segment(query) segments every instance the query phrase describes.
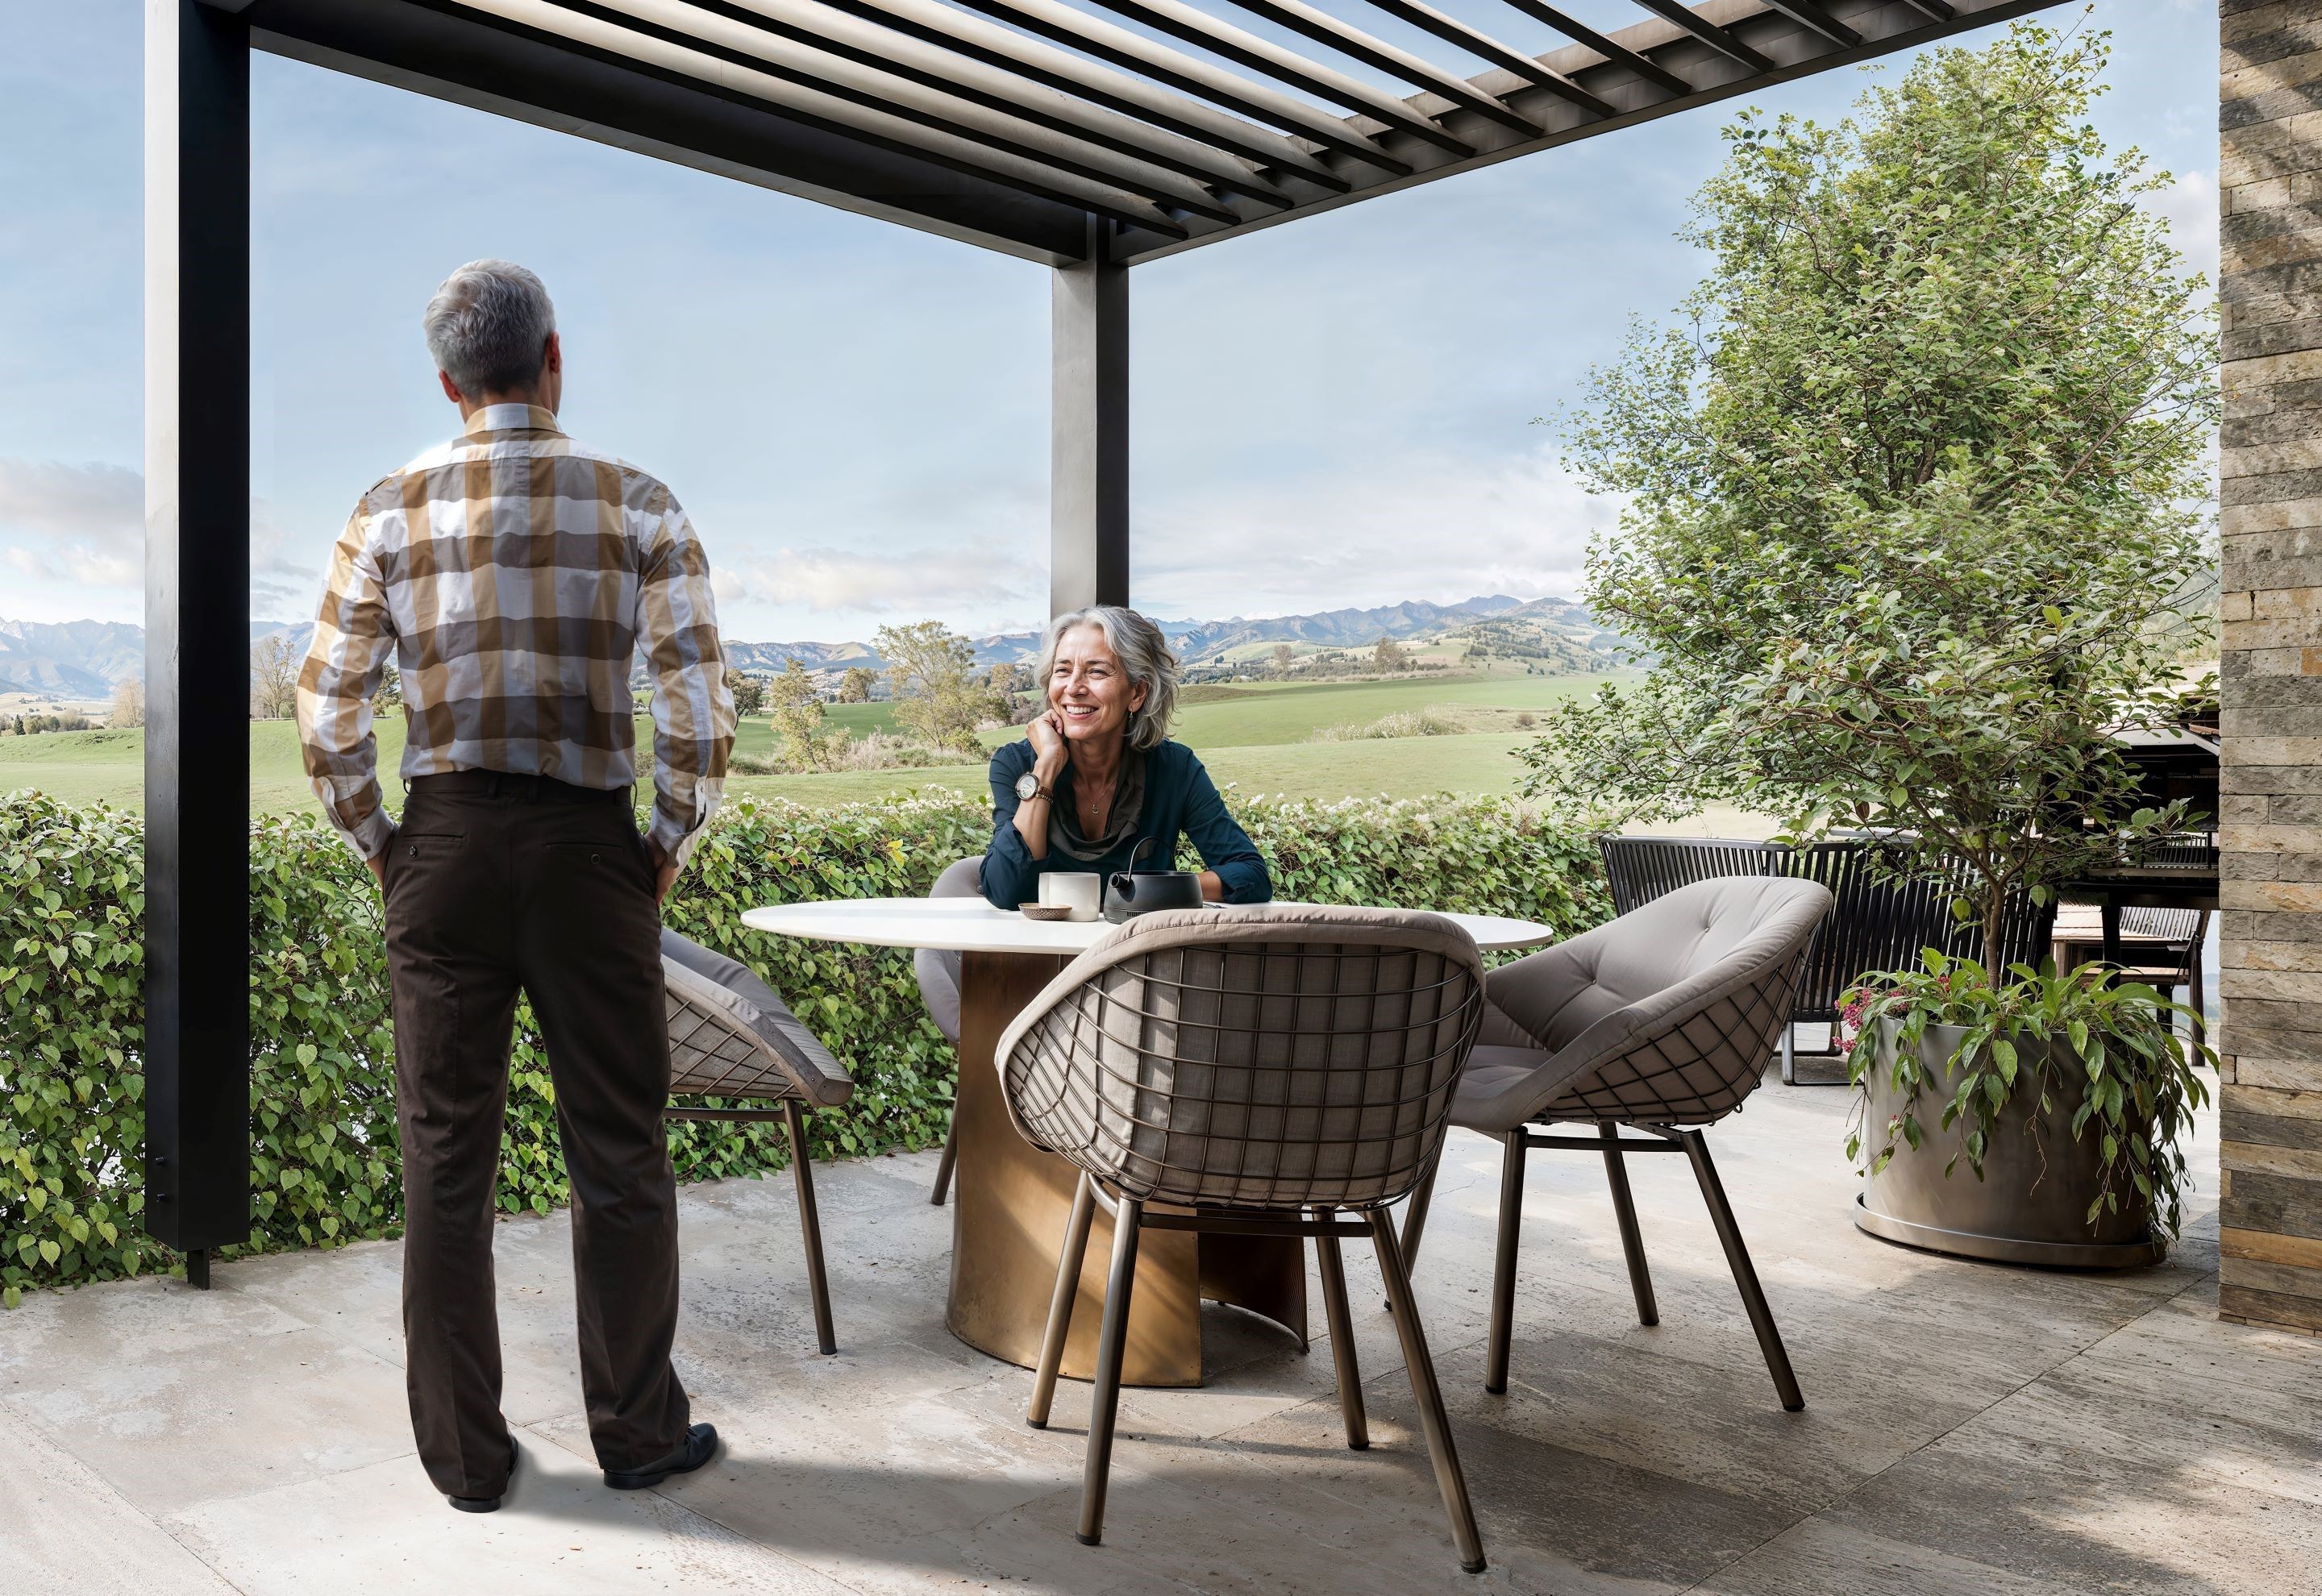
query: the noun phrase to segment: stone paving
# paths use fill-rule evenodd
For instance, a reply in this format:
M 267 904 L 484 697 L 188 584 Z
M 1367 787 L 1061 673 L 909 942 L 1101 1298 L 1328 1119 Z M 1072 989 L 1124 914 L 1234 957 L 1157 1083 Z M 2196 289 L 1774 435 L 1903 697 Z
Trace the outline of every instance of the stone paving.
M 222 1264 L 211 1293 L 147 1280 L 34 1299 L 0 1318 L 0 1590 L 32 1592 L 702 1591 L 815 1593 L 1013 1590 L 1096 1593 L 1519 1591 L 1852 1596 L 2322 1591 L 2322 1341 L 2217 1320 L 2215 1117 L 2204 1121 L 2195 1222 L 2168 1263 L 2130 1274 L 2074 1277 L 1954 1262 L 1890 1246 L 1854 1231 L 1842 1140 L 1845 1092 L 1769 1084 L 1712 1140 L 1809 1400 L 1804 1414 L 1781 1412 L 1682 1160 L 1631 1161 L 1663 1321 L 1636 1326 L 1599 1161 L 1582 1154 L 1532 1156 L 1511 1392 L 1481 1391 L 1497 1147 L 1461 1133 L 1449 1151 L 1418 1283 L 1492 1565 L 1481 1577 L 1458 1573 L 1371 1262 L 1348 1254 L 1374 1447 L 1344 1450 L 1325 1341 L 1302 1355 L 1280 1331 L 1230 1309 L 1209 1309 L 1209 1387 L 1127 1395 L 1104 1546 L 1073 1540 L 1088 1387 L 1067 1382 L 1047 1433 L 1022 1424 L 1030 1375 L 970 1352 L 942 1328 L 951 1218 L 925 1201 L 933 1157 L 875 1159 L 818 1170 L 843 1350 L 817 1356 L 788 1180 L 693 1186 L 682 1197 L 687 1299 L 677 1354 L 696 1406 L 727 1441 L 713 1466 L 649 1492 L 604 1491 L 580 1418 L 566 1227 L 560 1216 L 504 1224 L 497 1247 L 509 1416 L 525 1456 L 507 1506 L 488 1518 L 450 1512 L 412 1459 L 399 1363 L 398 1246 L 383 1243 Z

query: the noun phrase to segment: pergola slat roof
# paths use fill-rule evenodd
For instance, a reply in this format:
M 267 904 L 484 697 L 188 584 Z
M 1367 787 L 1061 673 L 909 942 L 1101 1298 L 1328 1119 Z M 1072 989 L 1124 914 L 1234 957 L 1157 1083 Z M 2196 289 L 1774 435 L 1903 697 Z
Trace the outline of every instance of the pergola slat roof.
M 1605 33 L 1540 0 L 1504 0 L 1510 20 L 1544 24 L 1572 42 L 1536 57 L 1423 0 L 224 0 L 246 14 L 253 46 L 703 168 L 1062 267 L 1092 257 L 1126 266 L 2038 9 L 2049 0 L 1632 0 L 1648 16 Z M 1473 76 L 1367 30 L 1376 18 L 1414 31 L 1489 68 Z M 1277 42 L 1229 19 L 1237 11 L 1312 43 L 1312 53 Z M 1358 65 L 1414 91 L 1399 96 L 1333 59 Z

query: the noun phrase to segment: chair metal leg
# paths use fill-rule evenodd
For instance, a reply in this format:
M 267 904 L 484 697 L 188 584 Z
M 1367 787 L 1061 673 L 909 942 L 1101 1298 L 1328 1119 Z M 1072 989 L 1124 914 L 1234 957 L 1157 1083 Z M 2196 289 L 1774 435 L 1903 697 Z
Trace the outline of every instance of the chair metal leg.
M 1439 1145 L 1436 1158 L 1431 1162 L 1409 1197 L 1406 1206 L 1400 1244 L 1407 1270 L 1415 1272 L 1421 1241 L 1431 1208 L 1432 1191 L 1438 1177 L 1442 1154 L 1442 1145 Z
M 1094 1375 L 1082 1508 L 1076 1538 L 1084 1546 L 1100 1545 L 1120 1393 L 1121 1370 L 1144 1203 L 1122 1195 L 1116 1205 L 1112 1254 Z
M 1084 1172 L 1079 1178 L 1058 1263 L 1028 1418 L 1030 1427 L 1044 1429 L 1047 1425 L 1054 1392 L 1069 1330 L 1092 1221 L 1095 1196 L 1092 1177 Z
M 1696 1130 L 1678 1133 L 1687 1154 L 1785 1410 L 1801 1411 L 1805 1402 L 1702 1134 Z
M 1338 1386 L 1348 1448 L 1359 1451 L 1369 1446 L 1357 1348 L 1355 1345 L 1341 1252 L 1338 1236 L 1324 1235 L 1314 1238 Z M 1315 1218 L 1327 1221 L 1332 1217 L 1332 1210 L 1316 1209 Z
M 1795 1084 L 1795 1026 L 1785 1023 L 1780 1033 L 1781 1081 L 1787 1085 Z
M 956 1155 L 957 1118 L 955 1110 L 947 1130 L 930 1199 L 932 1206 L 941 1207 L 946 1204 L 948 1189 L 954 1172 Z
M 1456 1451 L 1440 1390 L 1392 1222 L 1383 1211 L 1373 1210 L 1368 1216 L 1373 1240 L 1407 1366 L 1424 1439 L 1451 1526 L 1462 1569 L 1472 1574 L 1486 1567 L 1470 1499 Z
M 783 1105 L 810 1289 L 813 1311 L 820 1353 L 834 1355 L 836 1349 L 823 1247 L 808 1151 L 804 1115 L 797 1099 L 786 1099 Z
M 1658 1324 L 1658 1313 L 1648 1265 L 1616 1126 L 1607 1123 L 1600 1125 L 1600 1135 L 1605 1145 L 1604 1155 L 1617 1222 L 1641 1324 L 1650 1327 Z
M 1518 1243 L 1522 1215 L 1525 1162 L 1528 1147 L 1526 1128 L 1521 1126 L 1505 1134 L 1501 1200 L 1487 1353 L 1486 1391 L 1493 1395 L 1504 1394 L 1509 1365 Z

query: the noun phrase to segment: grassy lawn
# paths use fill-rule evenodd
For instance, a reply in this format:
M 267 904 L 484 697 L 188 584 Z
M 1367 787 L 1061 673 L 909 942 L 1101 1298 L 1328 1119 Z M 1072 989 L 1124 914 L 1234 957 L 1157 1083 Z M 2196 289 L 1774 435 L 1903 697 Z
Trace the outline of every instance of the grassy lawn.
M 1260 684 L 1206 689 L 1180 710 L 1176 733 L 1201 753 L 1217 780 L 1248 792 L 1332 798 L 1353 795 L 1509 791 L 1522 769 L 1511 753 L 1527 739 L 1513 717 L 1597 686 L 1602 677 L 1537 677 L 1510 671 L 1385 681 Z M 75 804 L 100 801 L 133 808 L 142 806 L 143 733 L 108 730 L 0 738 L 0 791 L 32 787 Z M 728 790 L 818 803 L 845 802 L 937 786 L 976 794 L 984 790 L 983 772 L 974 765 L 796 776 L 736 776 Z M 292 723 L 274 720 L 251 725 L 251 805 L 256 813 L 313 808 Z M 1476 728 L 1465 734 L 1315 743 L 1306 740 L 1323 727 L 1367 724 L 1393 713 L 1431 707 L 1448 709 Z M 391 807 L 399 808 L 401 795 L 394 778 L 405 739 L 401 718 L 388 716 L 378 725 L 379 761 Z M 892 727 L 891 703 L 830 706 L 827 722 L 857 734 Z M 745 721 L 737 734 L 737 751 L 753 755 L 772 752 L 776 740 L 768 721 Z M 994 748 L 1021 734 L 994 729 L 982 739 Z M 649 743 L 650 729 L 640 725 L 640 743 Z

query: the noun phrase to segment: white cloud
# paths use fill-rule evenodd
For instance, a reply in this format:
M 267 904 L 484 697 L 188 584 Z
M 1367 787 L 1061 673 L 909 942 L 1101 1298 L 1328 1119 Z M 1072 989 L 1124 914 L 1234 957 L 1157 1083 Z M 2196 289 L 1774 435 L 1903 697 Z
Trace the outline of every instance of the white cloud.
M 823 612 L 955 614 L 980 609 L 1019 606 L 1046 588 L 1046 570 L 1028 570 L 1016 561 L 977 548 L 927 548 L 876 552 L 827 547 L 787 548 L 728 567 L 732 587 L 719 585 L 718 597 Z
M 2145 206 L 2167 223 L 2172 243 L 2185 257 L 2189 267 L 2206 275 L 2213 285 L 2217 279 L 2219 252 L 2219 197 L 2215 176 L 2206 171 L 2191 170 L 2177 176 L 2169 187 L 2147 197 Z
M 143 568 L 143 496 L 142 474 L 129 468 L 96 463 L 76 466 L 59 461 L 0 457 L 0 538 L 14 534 L 1 552 L 10 568 L 29 579 L 96 588 L 141 588 Z
M 1523 597 L 1577 592 L 1588 537 L 1614 521 L 1616 505 L 1590 497 L 1563 470 L 1551 449 L 1541 448 L 1494 461 L 1437 456 L 1385 461 L 1368 472 L 1341 472 L 1319 488 L 1302 481 L 1239 488 L 1228 500 L 1168 500 L 1138 515 L 1131 554 L 1133 585 L 1141 604 L 1198 618 L 1297 612 L 1421 598 L 1444 602 L 1504 591 Z

